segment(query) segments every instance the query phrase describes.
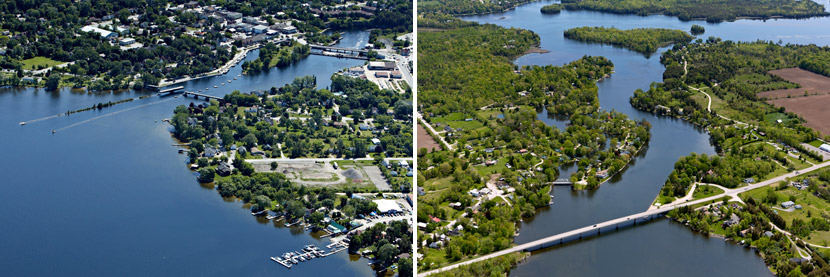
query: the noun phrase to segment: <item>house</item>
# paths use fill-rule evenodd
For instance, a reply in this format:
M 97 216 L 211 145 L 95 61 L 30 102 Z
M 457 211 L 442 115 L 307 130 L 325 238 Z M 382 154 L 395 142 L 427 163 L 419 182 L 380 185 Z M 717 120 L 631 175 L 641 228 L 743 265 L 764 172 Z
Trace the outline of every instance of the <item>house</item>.
M 726 220 L 722 225 L 723 227 L 727 227 L 739 224 L 740 222 L 740 217 L 733 213 L 730 218 L 731 219 Z
M 360 124 L 359 126 L 359 130 L 364 131 L 366 131 L 370 129 L 370 127 L 366 124 Z
M 765 231 L 763 235 L 767 237 L 772 237 L 774 234 L 770 231 Z
M 485 165 L 488 166 L 496 165 L 497 163 L 497 161 L 493 160 L 489 160 L 485 162 Z
M 402 160 L 398 162 L 398 166 L 405 168 L 409 168 L 409 165 L 407 161 L 406 160 Z
M 242 18 L 243 14 L 238 12 L 225 12 L 224 14 L 225 18 L 226 18 L 230 20 L 234 20 Z
M 255 17 L 247 16 L 243 18 L 243 22 L 251 24 L 256 24 L 258 21 L 259 20 Z
M 481 188 L 483 189 L 479 190 L 480 195 L 486 195 L 492 192 L 491 191 L 489 188 Z
M 427 227 L 427 223 L 421 222 L 420 221 L 417 225 L 420 230 L 425 230 Z
M 216 169 L 216 173 L 221 176 L 227 176 L 231 174 L 231 170 L 229 165 L 226 162 L 222 161 Z
M 327 230 L 335 234 L 340 233 L 346 232 L 347 230 L 348 229 L 341 225 L 336 222 L 332 222 L 327 226 Z
M 419 196 L 422 196 L 426 194 L 423 188 L 421 187 L 417 187 L 417 192 Z
M 781 204 L 782 207 L 786 209 L 791 207 L 795 205 L 796 204 L 792 201 L 786 201 Z
M 800 205 L 794 205 L 793 207 L 798 210 L 802 209 L 802 206 Z
M 218 150 L 212 147 L 206 147 L 204 151 L 204 157 L 212 158 L 218 154 Z
M 754 178 L 746 178 L 744 181 L 744 182 L 750 184 L 748 183 L 753 183 L 755 182 Z
M 375 77 L 380 78 L 389 78 L 389 74 L 388 72 L 384 72 L 380 71 L 375 73 Z
M 480 195 L 479 191 L 477 189 L 473 189 L 469 191 L 469 194 L 473 197 L 479 197 Z
M 596 172 L 596 177 L 601 178 L 607 178 L 609 174 L 607 169 L 599 171 Z
M 369 70 L 394 70 L 395 68 L 395 63 L 393 62 L 381 62 L 377 61 L 379 62 L 369 62 L 368 67 Z
M 376 145 L 381 143 L 381 141 L 377 138 L 373 138 L 372 137 L 371 142 Z
M 395 71 L 391 71 L 390 76 L 395 79 L 400 79 L 402 78 L 402 74 L 401 71 L 397 70 L 393 70 Z

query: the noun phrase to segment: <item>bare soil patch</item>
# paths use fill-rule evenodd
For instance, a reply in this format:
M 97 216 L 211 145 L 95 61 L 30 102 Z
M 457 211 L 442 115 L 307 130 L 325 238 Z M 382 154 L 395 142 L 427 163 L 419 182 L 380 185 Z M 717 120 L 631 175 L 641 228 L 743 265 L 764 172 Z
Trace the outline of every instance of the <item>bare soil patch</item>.
M 820 132 L 825 135 L 830 134 L 830 94 L 823 94 L 804 97 L 782 98 L 772 100 L 768 100 L 768 103 L 778 106 L 785 107 L 787 111 L 793 112 L 804 118 L 807 122 L 803 124 Z
M 820 94 L 821 95 L 830 93 L 830 78 L 825 76 L 798 68 L 788 68 L 786 69 L 782 69 L 769 71 L 768 73 L 778 76 L 788 81 L 800 84 L 801 88 L 786 89 L 769 91 L 758 93 L 758 96 L 769 99 L 785 98 L 789 96 L 794 97 L 805 97 L 805 90 L 810 95 Z
M 418 123 L 417 128 L 417 145 L 418 149 L 423 148 L 427 148 L 431 152 L 440 149 L 440 145 L 431 137 L 426 129 Z

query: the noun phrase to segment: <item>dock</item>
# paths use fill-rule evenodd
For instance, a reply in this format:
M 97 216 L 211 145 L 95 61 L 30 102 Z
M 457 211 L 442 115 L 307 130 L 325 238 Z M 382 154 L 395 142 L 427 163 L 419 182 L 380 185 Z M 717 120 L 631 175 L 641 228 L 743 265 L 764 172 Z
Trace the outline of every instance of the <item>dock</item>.
M 290 251 L 285 253 L 281 256 L 274 257 L 270 257 L 271 260 L 280 264 L 284 266 L 289 269 L 298 264 L 302 262 L 309 261 L 313 259 L 326 257 L 340 252 L 347 249 L 347 247 L 342 245 L 336 249 L 331 251 L 327 253 L 324 251 L 313 245 L 307 245 L 299 251 Z

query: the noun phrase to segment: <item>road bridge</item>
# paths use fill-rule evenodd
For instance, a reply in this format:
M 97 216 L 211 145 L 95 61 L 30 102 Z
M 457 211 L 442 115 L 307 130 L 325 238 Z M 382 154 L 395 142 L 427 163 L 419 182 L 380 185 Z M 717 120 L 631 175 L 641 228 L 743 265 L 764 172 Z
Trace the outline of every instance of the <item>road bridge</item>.
M 642 222 L 656 218 L 661 216 L 676 208 L 700 204 L 718 200 L 724 197 L 735 198 L 739 193 L 771 185 L 792 177 L 826 167 L 830 166 L 830 162 L 825 162 L 799 171 L 786 174 L 746 186 L 727 190 L 720 194 L 713 196 L 692 201 L 661 206 L 661 207 L 634 214 L 613 219 L 592 225 L 554 235 L 481 256 L 476 258 L 437 269 L 421 273 L 417 276 L 421 277 L 436 273 L 453 269 L 458 267 L 515 252 L 536 250 L 572 241 L 599 234 L 606 232 L 618 230 L 622 227 L 630 226 L 634 225 L 638 222 Z

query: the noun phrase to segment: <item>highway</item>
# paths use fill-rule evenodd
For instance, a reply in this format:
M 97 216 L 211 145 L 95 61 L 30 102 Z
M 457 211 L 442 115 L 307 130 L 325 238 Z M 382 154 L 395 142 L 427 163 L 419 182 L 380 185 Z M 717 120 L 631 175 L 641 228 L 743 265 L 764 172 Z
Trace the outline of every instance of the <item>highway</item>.
M 720 199 L 725 196 L 732 198 L 736 197 L 739 193 L 767 186 L 797 175 L 799 175 L 793 172 L 767 180 L 746 186 L 727 190 L 723 193 L 713 196 L 688 202 L 666 205 L 659 208 L 621 217 L 603 222 L 554 235 L 544 238 L 485 255 L 469 260 L 426 272 L 417 274 L 420 277 L 456 268 L 460 266 L 469 264 L 515 252 L 536 249 L 555 242 L 583 234 L 590 234 L 597 233 L 602 228 L 610 227 L 622 223 L 639 218 L 650 217 L 654 215 L 665 213 L 679 207 L 694 205 Z M 830 162 L 825 162 L 797 172 L 803 174 L 819 169 L 830 166 Z

